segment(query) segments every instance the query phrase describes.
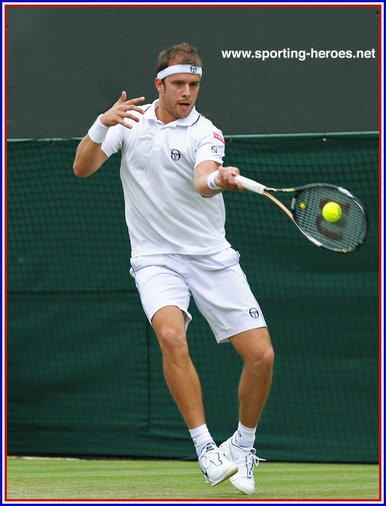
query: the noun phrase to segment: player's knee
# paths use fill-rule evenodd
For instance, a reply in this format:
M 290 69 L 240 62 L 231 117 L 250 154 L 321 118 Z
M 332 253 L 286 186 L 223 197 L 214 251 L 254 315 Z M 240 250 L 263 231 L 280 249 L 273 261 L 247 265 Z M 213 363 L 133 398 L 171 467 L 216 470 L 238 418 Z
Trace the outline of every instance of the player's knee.
M 273 366 L 275 357 L 273 347 L 270 345 L 263 355 L 263 360 L 267 367 L 272 368 Z
M 158 336 L 159 344 L 160 342 L 161 351 L 164 357 L 175 358 L 188 354 L 188 348 L 185 334 L 181 334 L 180 330 L 171 326 L 166 326 L 159 331 Z
M 274 351 L 272 345 L 268 345 L 263 349 L 258 350 L 246 359 L 246 365 L 253 369 L 259 370 L 261 371 L 263 369 L 268 371 L 273 368 L 274 360 Z

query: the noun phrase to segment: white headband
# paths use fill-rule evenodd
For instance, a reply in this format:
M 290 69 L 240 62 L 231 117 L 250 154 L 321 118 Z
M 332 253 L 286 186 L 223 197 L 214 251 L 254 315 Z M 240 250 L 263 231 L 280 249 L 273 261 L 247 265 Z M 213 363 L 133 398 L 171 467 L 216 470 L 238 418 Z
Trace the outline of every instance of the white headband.
M 177 65 L 173 65 L 166 68 L 157 73 L 157 78 L 162 79 L 173 74 L 181 73 L 185 73 L 194 74 L 202 76 L 202 67 L 194 65 L 195 64 L 181 64 Z

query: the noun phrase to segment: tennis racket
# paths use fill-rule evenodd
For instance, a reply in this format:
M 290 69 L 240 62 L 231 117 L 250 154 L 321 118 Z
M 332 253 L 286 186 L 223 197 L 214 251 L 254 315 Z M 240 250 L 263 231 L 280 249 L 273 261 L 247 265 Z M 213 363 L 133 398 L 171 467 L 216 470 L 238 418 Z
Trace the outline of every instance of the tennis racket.
M 368 229 L 368 222 L 366 212 L 363 205 L 358 198 L 344 188 L 326 183 L 315 183 L 292 188 L 269 188 L 249 178 L 239 175 L 234 178 L 241 182 L 245 189 L 263 195 L 279 206 L 294 223 L 304 236 L 317 246 L 339 253 L 348 253 L 354 251 L 363 244 L 366 238 Z M 331 222 L 324 218 L 323 213 L 324 206 L 331 202 L 337 205 L 340 217 Z M 294 193 L 289 209 L 270 192 L 281 193 Z

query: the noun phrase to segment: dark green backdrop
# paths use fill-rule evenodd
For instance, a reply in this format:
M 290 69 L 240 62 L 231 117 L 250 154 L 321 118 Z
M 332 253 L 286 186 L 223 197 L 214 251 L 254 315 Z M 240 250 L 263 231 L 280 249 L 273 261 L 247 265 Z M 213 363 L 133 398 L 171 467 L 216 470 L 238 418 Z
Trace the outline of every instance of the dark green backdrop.
M 7 322 L 8 452 L 15 455 L 96 455 L 195 458 L 190 437 L 164 383 L 158 345 L 142 311 L 134 283 L 128 273 L 130 250 L 123 214 L 123 198 L 119 178 L 119 156 L 113 157 L 98 173 L 83 181 L 72 174 L 72 163 L 78 140 L 54 141 L 12 142 L 8 144 L 7 200 L 7 263 L 8 273 Z M 378 207 L 378 136 L 336 136 L 232 138 L 227 140 L 227 162 L 240 167 L 243 173 L 268 185 L 291 186 L 321 180 L 346 186 L 360 197 L 369 212 L 370 230 L 366 244 L 354 254 L 336 255 L 310 244 L 276 206 L 254 194 L 226 193 L 228 238 L 241 254 L 241 262 L 268 322 L 277 356 L 272 390 L 258 430 L 257 453 L 268 460 L 362 462 L 378 461 Z M 192 305 L 193 321 L 188 329 L 191 352 L 201 376 L 209 426 L 218 444 L 235 430 L 237 422 L 237 386 L 241 365 L 230 344 L 216 345 L 208 326 Z
M 370 4 L 358 5 L 277 5 L 195 5 L 155 5 L 39 6 L 28 4 L 6 6 L 7 68 L 7 135 L 10 139 L 83 136 L 98 113 L 106 112 L 125 89 L 129 98 L 145 96 L 148 104 L 158 96 L 154 84 L 156 61 L 161 50 L 184 41 L 195 45 L 205 64 L 199 99 L 199 111 L 208 117 L 226 134 L 268 134 L 301 132 L 374 131 L 379 129 L 381 39 L 379 6 Z M 274 50 L 317 51 L 374 50 L 374 58 L 308 58 L 304 61 L 293 58 L 252 59 L 240 58 L 223 58 L 222 50 Z

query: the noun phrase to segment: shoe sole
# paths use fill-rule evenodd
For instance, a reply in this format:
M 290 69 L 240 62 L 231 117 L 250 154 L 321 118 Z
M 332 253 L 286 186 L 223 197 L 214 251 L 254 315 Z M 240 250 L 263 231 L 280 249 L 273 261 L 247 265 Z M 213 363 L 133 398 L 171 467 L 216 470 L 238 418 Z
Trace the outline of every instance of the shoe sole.
M 235 475 L 238 471 L 238 466 L 234 466 L 236 467 L 231 468 L 227 474 L 216 482 L 211 483 L 210 482 L 211 486 L 215 486 L 221 483 Z
M 231 480 L 230 479 L 230 483 L 234 486 L 233 487 L 242 493 L 246 495 L 252 495 L 254 493 L 254 489 L 252 490 L 248 490 L 238 486 Z

